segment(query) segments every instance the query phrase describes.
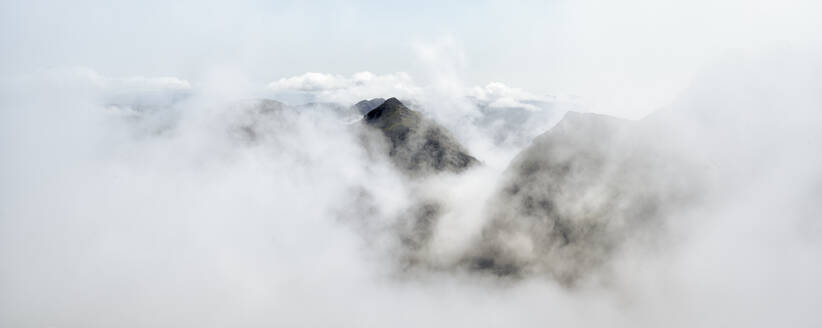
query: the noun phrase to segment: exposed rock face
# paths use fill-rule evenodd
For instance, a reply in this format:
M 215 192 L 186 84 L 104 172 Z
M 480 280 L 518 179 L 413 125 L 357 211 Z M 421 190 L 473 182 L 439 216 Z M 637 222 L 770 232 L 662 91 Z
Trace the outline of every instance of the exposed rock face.
M 459 173 L 474 165 L 479 165 L 479 161 L 467 153 L 453 138 L 446 130 L 434 122 L 426 119 L 419 113 L 409 109 L 395 98 L 390 98 L 364 116 L 364 121 L 368 126 L 380 130 L 387 140 L 388 146 L 388 154 L 395 164 L 411 174 L 416 174 L 445 171 Z
M 660 223 L 660 217 L 686 203 L 695 196 L 695 179 L 689 177 L 685 162 L 659 146 L 662 142 L 646 142 L 646 124 L 599 115 L 569 112 L 557 126 L 540 136 L 514 159 L 507 170 L 503 185 L 495 201 L 490 206 L 490 218 L 476 247 L 470 251 L 463 265 L 470 269 L 515 276 L 536 273 L 548 273 L 563 283 L 570 284 L 607 261 L 612 253 L 627 239 L 653 231 Z

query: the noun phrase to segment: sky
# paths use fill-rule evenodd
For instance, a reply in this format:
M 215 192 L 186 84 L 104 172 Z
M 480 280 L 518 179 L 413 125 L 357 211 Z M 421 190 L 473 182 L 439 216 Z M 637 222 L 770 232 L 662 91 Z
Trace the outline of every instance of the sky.
M 669 105 L 703 67 L 723 58 L 772 48 L 818 46 L 820 23 L 815 14 L 821 9 L 817 1 L 578 1 L 484 1 L 456 2 L 314 1 L 182 1 L 171 4 L 164 1 L 79 1 L 4 1 L 0 4 L 1 52 L 0 67 L 5 75 L 30 73 L 37 70 L 67 67 L 86 67 L 108 76 L 171 76 L 199 84 L 215 74 L 230 73 L 256 85 L 311 72 L 346 75 L 366 71 L 378 74 L 407 73 L 422 84 L 434 83 L 445 75 L 469 87 L 496 82 L 537 94 L 575 98 L 591 111 L 637 118 Z

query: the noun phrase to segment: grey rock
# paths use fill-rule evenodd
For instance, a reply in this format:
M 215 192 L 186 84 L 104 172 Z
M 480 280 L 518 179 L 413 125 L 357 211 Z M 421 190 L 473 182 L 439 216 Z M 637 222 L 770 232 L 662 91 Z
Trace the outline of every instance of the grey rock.
M 461 172 L 480 163 L 477 159 L 472 156 L 442 127 L 433 121 L 426 119 L 419 113 L 408 108 L 395 98 L 391 98 L 367 113 L 363 120 L 368 127 L 380 131 L 387 141 L 389 157 L 400 167 L 412 175 L 446 171 L 456 173 Z

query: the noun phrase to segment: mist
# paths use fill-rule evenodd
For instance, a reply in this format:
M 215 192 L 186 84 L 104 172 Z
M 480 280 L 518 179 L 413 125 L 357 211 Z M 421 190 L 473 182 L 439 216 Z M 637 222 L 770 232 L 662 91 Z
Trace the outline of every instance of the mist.
M 3 4 L 6 19 L 15 11 L 30 19 L 4 20 L 0 102 L 0 327 L 120 327 L 419 326 L 814 327 L 821 326 L 822 252 L 822 65 L 817 24 L 807 17 L 812 4 L 779 5 L 763 2 L 736 18 L 731 1 L 716 8 L 697 2 L 683 11 L 638 1 L 611 10 L 638 24 L 617 25 L 596 3 L 506 6 L 492 1 L 475 7 L 462 19 L 444 22 L 441 16 L 461 9 L 456 5 L 436 14 L 414 11 L 405 19 L 369 4 L 340 3 L 308 6 L 286 3 L 269 6 L 245 2 L 232 7 L 213 4 L 195 5 L 190 23 L 176 22 L 184 8 L 167 8 L 154 26 L 139 21 L 159 4 L 117 6 L 117 15 L 107 16 L 82 3 L 53 20 L 62 33 L 26 28 L 49 17 L 45 5 Z M 361 100 L 393 97 L 422 117 L 425 125 L 478 161 L 454 170 L 408 169 L 402 163 L 430 145 L 423 137 L 408 136 L 409 154 L 371 126 L 354 105 Z M 659 21 L 666 17 L 685 22 L 707 10 L 706 26 L 690 29 Z M 473 25 L 498 9 L 500 32 Z M 309 47 L 302 39 L 336 26 L 322 45 Z M 606 41 L 602 38 L 648 25 L 661 29 Z M 490 51 L 488 44 L 503 43 L 505 32 L 522 45 Z M 408 24 L 366 31 L 368 19 Z M 336 7 L 341 16 L 314 24 L 305 20 L 307 13 L 329 18 Z M 657 44 L 669 52 L 629 50 L 640 44 Z M 530 28 L 514 20 L 548 13 Z M 537 60 L 520 60 L 567 47 L 575 36 L 580 42 Z M 128 31 L 137 35 L 135 46 L 124 46 Z M 242 23 L 238 33 L 221 27 L 232 22 Z M 42 52 L 51 39 L 61 51 Z M 219 48 L 188 63 L 185 57 Z M 119 32 L 95 30 L 108 24 L 121 28 Z M 638 9 L 661 13 L 657 19 Z M 286 34 L 287 26 L 305 27 Z M 617 30 L 597 36 L 610 25 Z

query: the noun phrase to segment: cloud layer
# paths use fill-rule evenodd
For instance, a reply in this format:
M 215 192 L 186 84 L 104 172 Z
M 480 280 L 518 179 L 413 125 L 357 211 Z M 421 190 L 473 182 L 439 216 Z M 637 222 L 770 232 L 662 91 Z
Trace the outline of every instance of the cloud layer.
M 439 265 L 459 258 L 485 226 L 488 210 L 508 163 L 537 134 L 545 131 L 566 111 L 562 101 L 498 84 L 476 87 L 457 84 L 459 92 L 446 99 L 454 84 L 416 86 L 406 74 L 307 74 L 275 81 L 265 92 L 310 94 L 320 107 L 288 102 L 281 110 L 255 111 L 254 101 L 214 91 L 235 88 L 232 78 L 192 82 L 171 78 L 115 78 L 83 70 L 51 71 L 3 80 L 2 95 L 0 190 L 0 322 L 5 326 L 352 326 L 604 326 L 775 326 L 817 326 L 820 266 L 820 183 L 818 60 L 814 53 L 788 51 L 716 64 L 675 104 L 671 127 L 643 139 L 701 163 L 695 170 L 709 179 L 708 200 L 666 219 L 667 226 L 655 238 L 632 240 L 612 256 L 608 268 L 574 289 L 567 289 L 545 274 L 513 281 L 458 271 L 403 271 L 397 260 L 403 242 L 396 233 L 418 201 L 433 199 L 441 203 L 441 216 L 422 255 Z M 407 179 L 385 158 L 364 150 L 350 120 L 330 113 L 363 97 L 386 96 L 382 91 L 402 92 L 428 117 L 447 127 L 484 165 L 460 175 L 446 174 L 420 179 Z M 137 103 L 161 104 L 147 110 L 117 111 Z M 237 131 L 254 122 L 255 140 Z M 655 179 L 635 188 L 659 186 Z

